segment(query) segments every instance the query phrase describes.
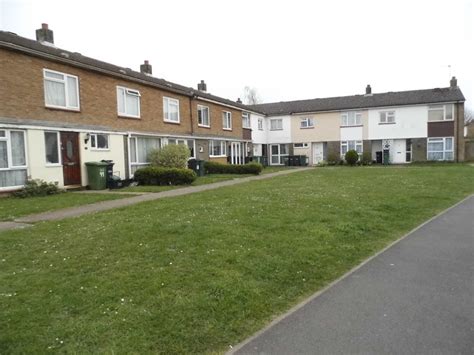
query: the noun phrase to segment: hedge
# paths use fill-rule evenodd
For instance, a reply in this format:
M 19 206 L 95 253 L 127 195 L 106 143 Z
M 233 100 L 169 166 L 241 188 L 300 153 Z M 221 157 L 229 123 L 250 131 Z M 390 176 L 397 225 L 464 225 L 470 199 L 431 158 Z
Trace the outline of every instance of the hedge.
M 143 168 L 137 169 L 134 174 L 134 179 L 141 185 L 180 185 L 191 184 L 197 177 L 194 171 L 189 169 L 171 168 L 158 167 L 154 166 L 150 166 Z
M 225 164 L 214 162 L 207 161 L 204 165 L 205 171 L 208 174 L 250 174 L 259 175 L 264 167 L 260 164 L 254 162 L 243 165 L 239 165 Z

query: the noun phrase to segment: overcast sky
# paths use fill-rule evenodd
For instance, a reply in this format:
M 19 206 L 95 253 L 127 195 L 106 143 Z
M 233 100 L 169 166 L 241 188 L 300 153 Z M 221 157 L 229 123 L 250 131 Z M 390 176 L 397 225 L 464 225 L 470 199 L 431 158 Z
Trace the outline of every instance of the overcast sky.
M 362 94 L 367 84 L 371 84 L 374 93 L 449 86 L 450 75 L 455 75 L 470 107 L 474 98 L 474 73 L 473 0 L 409 0 L 339 1 L 259 0 L 220 1 L 214 0 L 132 1 L 0 0 L 0 28 L 30 38 L 35 38 L 35 31 L 44 21 L 53 30 L 56 46 L 125 67 L 137 70 L 145 58 L 153 65 L 153 76 L 195 88 L 198 81 L 204 78 L 211 93 L 234 100 L 242 96 L 244 86 L 256 87 L 264 102 Z

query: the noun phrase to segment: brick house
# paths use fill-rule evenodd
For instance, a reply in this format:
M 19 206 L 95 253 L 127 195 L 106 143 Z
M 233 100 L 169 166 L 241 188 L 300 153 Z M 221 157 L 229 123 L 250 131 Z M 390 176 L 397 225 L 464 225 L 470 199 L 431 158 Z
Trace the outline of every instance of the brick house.
M 44 23 L 42 28 L 36 31 L 36 41 L 21 37 L 11 33 L 0 31 L 0 174 L 0 190 L 13 189 L 22 186 L 28 178 L 38 178 L 56 182 L 61 186 L 87 185 L 86 161 L 114 160 L 114 173 L 123 178 L 130 178 L 136 169 L 147 164 L 147 154 L 153 148 L 158 148 L 168 144 L 184 144 L 188 146 L 192 157 L 199 159 L 242 164 L 251 150 L 250 118 L 245 105 L 239 101 L 231 101 L 208 93 L 204 80 L 194 89 L 153 77 L 151 64 L 146 61 L 140 67 L 140 72 L 120 67 L 55 47 L 52 32 Z

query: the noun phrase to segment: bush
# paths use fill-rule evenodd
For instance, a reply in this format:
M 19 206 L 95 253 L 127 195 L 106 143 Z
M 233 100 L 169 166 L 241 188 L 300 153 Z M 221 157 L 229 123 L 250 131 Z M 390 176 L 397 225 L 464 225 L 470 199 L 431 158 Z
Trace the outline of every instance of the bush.
M 250 174 L 259 175 L 264 167 L 261 164 L 253 162 L 243 165 L 237 165 L 225 164 L 214 162 L 206 161 L 204 166 L 206 173 L 211 174 Z
M 21 190 L 17 191 L 12 194 L 15 197 L 22 198 L 39 196 L 40 197 L 57 194 L 64 192 L 64 190 L 60 189 L 56 184 L 51 182 L 49 183 L 45 181 L 38 179 L 33 180 L 29 180 Z
M 337 153 L 332 152 L 328 154 L 327 163 L 329 165 L 335 165 L 340 164 L 341 159 Z
M 134 174 L 134 179 L 141 185 L 181 185 L 190 184 L 195 180 L 197 176 L 194 171 L 188 169 L 168 168 L 152 166 L 148 166 L 148 167 L 137 169 Z
M 372 163 L 372 154 L 369 152 L 364 152 L 362 156 L 362 162 L 361 160 L 362 165 L 371 165 Z
M 348 164 L 352 166 L 356 165 L 357 161 L 359 160 L 359 156 L 357 152 L 354 150 L 348 150 L 345 155 L 345 159 Z
M 177 145 L 173 144 L 169 144 L 164 147 L 160 149 L 154 149 L 149 152 L 148 158 L 152 165 L 162 167 L 171 168 L 186 169 L 188 160 L 190 157 L 190 152 L 188 147 L 184 145 L 180 144 Z

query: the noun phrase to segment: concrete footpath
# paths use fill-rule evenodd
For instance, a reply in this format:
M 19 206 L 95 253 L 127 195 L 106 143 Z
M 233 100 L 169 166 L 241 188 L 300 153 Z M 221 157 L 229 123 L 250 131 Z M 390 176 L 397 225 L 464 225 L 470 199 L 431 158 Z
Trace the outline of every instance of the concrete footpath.
M 401 240 L 377 255 L 326 289 L 307 300 L 251 338 L 233 349 L 231 354 L 457 354 L 474 354 L 474 196 L 471 196 L 457 205 L 419 227 Z
M 238 178 L 221 182 L 204 185 L 187 187 L 156 193 L 141 193 L 140 195 L 116 200 L 104 201 L 96 203 L 36 214 L 26 216 L 18 218 L 10 222 L 0 222 L 0 231 L 8 230 L 27 227 L 34 223 L 45 221 L 51 221 L 80 216 L 86 214 L 108 210 L 128 206 L 147 201 L 157 200 L 162 198 L 180 196 L 205 191 L 212 190 L 223 187 L 237 185 L 251 181 L 262 180 L 311 169 L 313 168 L 295 168 L 272 173 L 242 178 Z

